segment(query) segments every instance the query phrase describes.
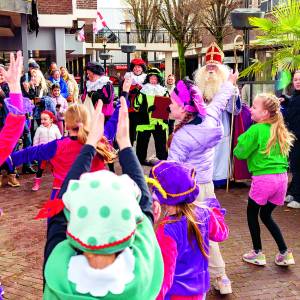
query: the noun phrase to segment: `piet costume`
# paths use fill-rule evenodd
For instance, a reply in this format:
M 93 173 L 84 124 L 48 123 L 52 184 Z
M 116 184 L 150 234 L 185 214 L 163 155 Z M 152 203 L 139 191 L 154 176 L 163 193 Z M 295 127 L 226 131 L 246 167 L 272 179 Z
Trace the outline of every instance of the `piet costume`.
M 130 105 L 128 109 L 129 114 L 130 128 L 130 138 L 132 145 L 136 138 L 136 127 L 138 124 L 138 114 L 135 109 L 134 107 L 134 103 L 135 99 L 139 94 L 146 79 L 147 74 L 146 73 L 147 69 L 146 64 L 141 58 L 135 58 L 131 60 L 130 67 L 130 72 L 125 73 L 125 79 L 128 75 L 132 77 L 132 84 L 129 91 L 129 97 Z M 134 67 L 138 65 L 142 67 L 142 73 L 138 75 L 134 73 Z
M 105 76 L 105 71 L 101 64 L 97 62 L 89 62 L 86 67 L 86 69 L 99 76 L 97 80 L 92 82 L 89 79 L 86 83 L 86 97 L 84 103 L 84 105 L 89 109 L 91 116 L 93 112 L 99 99 L 103 100 L 103 106 L 102 111 L 106 119 L 107 120 L 113 113 L 114 109 L 113 105 L 114 95 L 114 91 L 112 83 L 109 79 L 109 77 Z
M 108 171 L 101 171 L 93 173 L 84 173 L 89 170 L 92 158 L 95 154 L 95 148 L 89 145 L 85 145 L 68 174 L 59 197 L 63 195 L 62 200 L 55 199 L 59 204 L 60 209 L 55 211 L 56 215 L 49 220 L 47 240 L 45 251 L 45 281 L 44 300 L 60 299 L 65 300 L 82 299 L 111 299 L 136 300 L 145 299 L 154 300 L 158 294 L 161 286 L 163 275 L 163 263 L 159 247 L 152 226 L 151 197 L 144 178 L 143 173 L 132 148 L 126 148 L 120 151 L 120 162 L 124 173 L 129 175 L 118 176 Z M 98 269 L 91 267 L 83 252 L 93 254 L 116 254 L 116 258 L 113 263 Z M 59 211 L 64 208 L 64 214 Z M 46 209 L 46 215 L 50 211 Z
M 168 94 L 167 89 L 163 85 L 163 80 L 162 76 L 160 72 L 157 68 L 153 68 L 148 70 L 147 77 L 138 97 L 135 100 L 134 106 L 138 113 L 138 125 L 136 129 L 137 133 L 137 139 L 136 152 L 139 160 L 141 164 L 145 164 L 147 155 L 147 152 L 149 141 L 152 134 L 154 138 L 156 153 L 156 157 L 160 160 L 165 160 L 167 157 L 166 143 L 168 130 L 168 124 L 167 120 L 158 119 L 152 117 L 152 112 L 155 110 L 154 103 L 155 96 L 167 96 Z M 157 76 L 157 84 L 151 84 L 148 79 L 152 76 Z
M 208 268 L 208 258 L 203 255 L 198 245 L 194 234 L 190 236 L 188 232 L 187 216 L 169 215 L 162 220 L 159 225 L 156 234 L 163 255 L 164 263 L 164 280 L 157 300 L 187 299 L 201 300 L 208 291 L 210 287 L 210 280 Z M 195 169 L 181 163 L 173 161 L 161 161 L 150 170 L 150 183 L 154 184 L 153 189 L 154 197 L 162 204 L 173 206 L 185 203 L 193 203 L 196 199 L 199 193 L 199 189 L 195 177 Z M 220 242 L 227 239 L 229 231 L 224 219 L 225 211 L 220 209 L 220 204 L 216 198 L 206 199 L 204 205 L 194 207 L 194 211 L 203 240 L 203 246 L 205 251 L 209 256 L 209 240 Z

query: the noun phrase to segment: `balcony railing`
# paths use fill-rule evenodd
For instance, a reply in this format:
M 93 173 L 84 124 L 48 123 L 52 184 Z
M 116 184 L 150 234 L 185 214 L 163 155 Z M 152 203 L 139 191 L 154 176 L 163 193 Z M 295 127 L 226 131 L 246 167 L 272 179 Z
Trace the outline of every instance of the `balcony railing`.
M 171 45 L 176 43 L 175 39 L 171 35 L 168 31 L 164 30 L 151 31 L 147 30 L 140 31 L 132 30 L 129 36 L 129 42 L 134 44 L 139 43 L 144 43 L 145 45 L 148 43 L 167 43 Z M 114 43 L 123 44 L 127 43 L 127 33 L 123 30 L 112 30 L 105 28 L 98 32 L 95 36 L 95 42 L 100 44 L 103 40 L 103 38 L 107 38 L 107 43 Z M 192 41 L 195 43 L 201 43 L 201 38 L 200 37 L 198 42 L 196 38 Z

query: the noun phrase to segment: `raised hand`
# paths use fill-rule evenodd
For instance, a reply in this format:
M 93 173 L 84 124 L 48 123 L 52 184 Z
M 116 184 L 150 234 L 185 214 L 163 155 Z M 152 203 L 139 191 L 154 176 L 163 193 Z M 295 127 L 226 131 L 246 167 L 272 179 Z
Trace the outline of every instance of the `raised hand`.
M 119 112 L 119 116 L 117 128 L 116 139 L 120 149 L 121 150 L 128 147 L 131 147 L 130 139 L 129 134 L 129 124 L 128 109 L 126 101 L 124 97 L 120 97 L 120 101 L 121 105 Z
M 131 84 L 132 86 L 132 81 L 133 79 L 131 75 L 127 76 L 126 76 L 123 83 L 123 91 L 127 92 L 128 93 L 130 89 Z
M 95 149 L 98 142 L 99 141 L 100 141 L 103 135 L 104 131 L 104 115 L 102 112 L 103 103 L 100 99 L 98 102 L 95 110 L 92 117 L 92 121 L 91 128 L 89 134 L 87 138 L 86 144 L 92 145 Z
M 10 52 L 10 62 L 9 67 L 7 71 L 2 67 L 1 66 L 1 71 L 4 77 L 4 80 L 8 83 L 9 87 L 11 93 L 21 93 L 21 90 L 20 81 L 23 68 L 23 59 L 22 52 L 18 50 L 17 54 L 16 59 L 14 53 Z
M 239 77 L 239 73 L 237 69 L 234 73 L 231 72 L 229 76 L 229 80 L 232 84 L 236 85 L 238 77 Z
M 153 202 L 152 207 L 153 209 L 154 223 L 157 223 L 159 221 L 161 214 L 161 206 L 159 202 L 160 201 L 158 201 L 154 199 Z

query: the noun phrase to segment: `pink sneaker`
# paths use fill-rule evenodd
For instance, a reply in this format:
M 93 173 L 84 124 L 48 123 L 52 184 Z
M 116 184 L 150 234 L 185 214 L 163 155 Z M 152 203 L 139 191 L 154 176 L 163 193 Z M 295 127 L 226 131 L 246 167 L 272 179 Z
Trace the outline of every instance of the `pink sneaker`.
M 41 178 L 35 178 L 34 180 L 34 184 L 32 188 L 32 191 L 38 191 L 40 188 L 41 182 Z

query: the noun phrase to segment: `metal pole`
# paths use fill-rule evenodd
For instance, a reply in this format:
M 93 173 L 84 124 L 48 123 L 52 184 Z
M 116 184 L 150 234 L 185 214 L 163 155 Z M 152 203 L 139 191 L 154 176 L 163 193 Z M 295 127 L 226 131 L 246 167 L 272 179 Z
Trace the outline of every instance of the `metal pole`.
M 130 69 L 130 53 L 127 53 L 127 70 L 129 73 Z M 126 32 L 127 36 L 127 43 L 129 46 L 129 40 L 130 32 Z
M 250 34 L 249 29 L 244 29 L 244 37 L 245 47 L 243 57 L 243 67 L 244 69 L 248 67 L 249 66 L 250 52 L 249 45 L 250 41 L 248 40 L 250 40 L 249 36 Z
M 104 59 L 104 64 L 105 76 L 106 74 L 106 59 Z

